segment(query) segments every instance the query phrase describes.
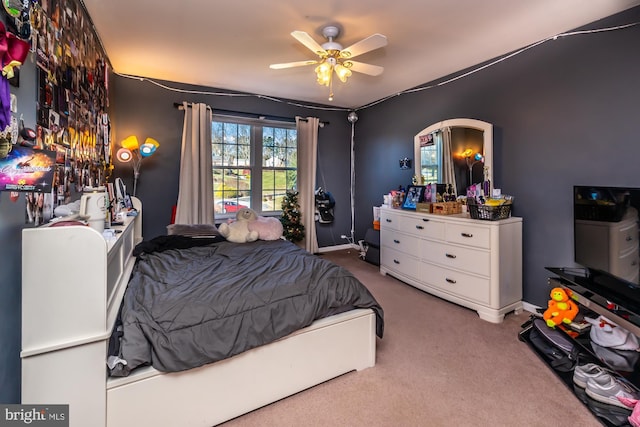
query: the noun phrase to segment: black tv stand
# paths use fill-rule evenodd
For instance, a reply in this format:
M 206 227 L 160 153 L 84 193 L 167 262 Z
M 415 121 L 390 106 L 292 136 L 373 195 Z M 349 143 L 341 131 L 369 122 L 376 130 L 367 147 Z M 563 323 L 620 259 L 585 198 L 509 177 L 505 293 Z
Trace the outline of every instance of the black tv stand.
M 636 335 L 640 337 L 640 287 L 630 283 L 619 280 L 608 274 L 598 270 L 583 270 L 579 269 L 547 267 L 547 270 L 558 276 L 557 278 L 549 278 L 549 282 L 554 281 L 557 285 L 570 289 L 574 295 L 574 299 L 580 304 L 608 318 Z
M 640 288 L 628 283 L 607 277 L 606 273 L 578 268 L 564 268 L 546 267 L 555 276 L 548 279 L 549 288 L 560 287 L 570 290 L 583 315 L 594 318 L 601 315 L 640 337 Z M 527 344 L 553 371 L 561 380 L 594 415 L 604 426 L 629 426 L 626 417 L 632 413 L 621 408 L 596 402 L 588 397 L 583 390 L 573 384 L 573 371 L 563 372 L 553 369 L 549 363 L 528 339 L 532 327 L 530 320 L 522 325 L 522 330 L 519 334 L 519 339 Z M 615 371 L 640 390 L 640 363 L 636 362 L 634 366 L 622 371 L 596 355 L 597 346 L 591 344 L 589 329 L 579 332 L 563 329 L 577 346 L 580 352 L 578 364 L 596 363 Z

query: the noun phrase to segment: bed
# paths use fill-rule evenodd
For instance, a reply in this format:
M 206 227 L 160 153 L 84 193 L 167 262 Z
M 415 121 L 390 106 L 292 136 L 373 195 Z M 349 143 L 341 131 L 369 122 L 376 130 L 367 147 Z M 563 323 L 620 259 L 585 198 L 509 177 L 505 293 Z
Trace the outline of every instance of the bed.
M 375 365 L 376 334 L 382 335 L 382 309 L 365 297 L 339 296 L 339 302 L 312 304 L 322 306 L 314 315 L 302 315 L 302 326 L 270 327 L 262 342 L 251 340 L 246 349 L 232 345 L 207 355 L 211 360 L 188 361 L 186 365 L 156 364 L 156 348 L 146 351 L 155 356 L 131 364 L 131 370 L 120 377 L 109 376 L 105 362 L 114 327 L 121 319 L 124 325 L 127 288 L 140 270 L 133 251 L 145 247 L 146 242 L 142 242 L 142 206 L 136 198 L 137 217 L 129 217 L 112 238 L 106 240 L 94 230 L 84 226 L 43 227 L 23 230 L 22 404 L 69 404 L 70 426 L 174 426 L 208 426 L 215 425 L 350 371 L 364 369 Z M 209 251 L 222 252 L 229 258 L 233 243 L 217 241 L 214 245 L 146 251 L 140 258 L 155 257 L 157 253 L 165 254 Z M 289 242 L 266 242 L 266 246 L 278 246 Z M 340 284 L 334 289 L 343 289 L 346 285 Z M 248 324 L 247 316 L 240 323 Z M 249 251 L 249 245 L 240 250 Z

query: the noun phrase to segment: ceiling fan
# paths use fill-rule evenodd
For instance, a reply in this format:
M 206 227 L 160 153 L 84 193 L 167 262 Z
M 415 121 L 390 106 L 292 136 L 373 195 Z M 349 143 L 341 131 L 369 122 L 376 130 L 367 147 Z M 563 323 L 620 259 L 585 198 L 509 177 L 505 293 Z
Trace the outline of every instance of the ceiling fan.
M 352 75 L 352 71 L 374 76 L 380 75 L 383 71 L 383 67 L 355 61 L 352 58 L 387 45 L 387 38 L 383 35 L 377 33 L 370 36 L 345 48 L 335 41 L 340 31 L 337 26 L 330 25 L 323 28 L 322 34 L 329 40 L 321 45 L 314 40 L 309 34 L 303 31 L 294 31 L 290 34 L 306 47 L 320 57 L 315 60 L 309 60 L 275 64 L 270 65 L 270 69 L 282 69 L 294 67 L 318 64 L 315 69 L 318 83 L 330 88 L 329 102 L 333 100 L 332 84 L 334 71 L 340 81 L 345 82 Z

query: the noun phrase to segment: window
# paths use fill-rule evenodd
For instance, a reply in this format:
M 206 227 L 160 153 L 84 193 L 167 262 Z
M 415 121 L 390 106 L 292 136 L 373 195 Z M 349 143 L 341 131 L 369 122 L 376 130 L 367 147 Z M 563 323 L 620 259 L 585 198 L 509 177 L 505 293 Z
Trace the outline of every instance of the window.
M 287 190 L 297 188 L 297 135 L 295 124 L 268 122 L 260 120 L 220 117 L 214 117 L 212 124 L 213 184 L 214 190 L 214 210 L 217 218 L 234 217 L 237 210 L 243 207 L 250 207 L 260 214 L 279 213 L 281 209 L 281 204 Z
M 420 147 L 420 159 L 421 163 L 420 168 L 421 174 L 424 179 L 424 183 L 435 183 L 442 182 L 441 172 L 442 142 L 442 136 L 440 132 L 436 132 L 433 137 L 433 142 L 429 145 L 424 145 Z

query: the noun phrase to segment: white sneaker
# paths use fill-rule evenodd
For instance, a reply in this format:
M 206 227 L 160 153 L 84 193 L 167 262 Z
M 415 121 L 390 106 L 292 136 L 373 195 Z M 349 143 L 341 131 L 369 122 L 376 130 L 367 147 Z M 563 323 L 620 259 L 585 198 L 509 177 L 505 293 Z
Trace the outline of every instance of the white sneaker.
M 585 391 L 588 396 L 599 402 L 613 405 L 624 408 L 633 409 L 634 405 L 630 402 L 637 401 L 640 397 L 640 393 L 630 384 L 622 378 L 615 377 L 605 372 L 600 375 L 592 377 L 588 379 Z
M 573 379 L 574 384 L 582 388 L 587 388 L 587 383 L 590 378 L 598 377 L 602 375 L 610 375 L 610 371 L 597 364 L 593 363 L 586 363 L 588 364 L 576 366 L 574 370 Z

